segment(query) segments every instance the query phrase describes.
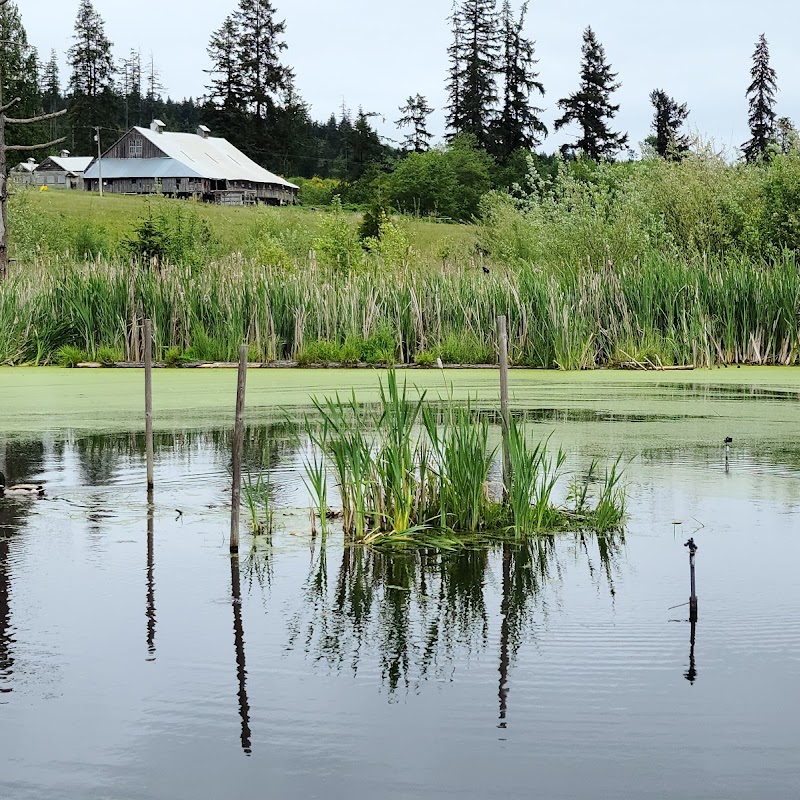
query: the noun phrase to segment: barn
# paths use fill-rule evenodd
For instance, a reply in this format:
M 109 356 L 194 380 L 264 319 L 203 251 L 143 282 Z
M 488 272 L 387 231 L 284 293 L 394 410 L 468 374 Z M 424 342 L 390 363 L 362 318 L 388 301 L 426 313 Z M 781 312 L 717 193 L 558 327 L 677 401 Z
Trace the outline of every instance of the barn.
M 33 174 L 37 166 L 37 162 L 32 157 L 26 161 L 18 164 L 9 171 L 9 181 L 13 184 L 19 186 L 28 186 L 32 184 L 34 179 Z
M 85 171 L 92 162 L 92 157 L 73 157 L 68 150 L 62 150 L 59 156 L 51 156 L 45 159 L 33 172 L 33 184 L 37 186 L 45 186 L 53 188 L 84 189 L 83 179 Z
M 277 205 L 297 203 L 298 187 L 258 165 L 225 139 L 214 137 L 206 126 L 200 126 L 194 134 L 167 131 L 163 122 L 154 119 L 149 128 L 135 127 L 97 159 L 85 174 L 85 189 L 97 191 L 102 179 L 104 192 L 125 194 L 147 194 L 158 193 L 181 198 L 194 198 L 227 205 L 252 205 L 258 203 Z

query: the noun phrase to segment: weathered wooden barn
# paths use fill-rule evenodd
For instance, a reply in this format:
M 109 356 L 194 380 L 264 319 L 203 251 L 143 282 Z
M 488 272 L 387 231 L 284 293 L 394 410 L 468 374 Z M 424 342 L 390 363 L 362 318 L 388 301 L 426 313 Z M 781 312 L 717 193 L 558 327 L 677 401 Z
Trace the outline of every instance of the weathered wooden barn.
M 83 190 L 84 186 L 84 175 L 85 171 L 93 161 L 92 157 L 71 157 L 69 150 L 62 150 L 59 156 L 51 156 L 45 159 L 33 172 L 33 186 L 48 186 L 48 188 L 62 188 Z
M 127 194 L 144 194 L 161 193 L 175 197 L 190 198 L 230 205 L 249 205 L 259 203 L 278 205 L 293 204 L 297 201 L 298 187 L 258 165 L 225 139 L 212 137 L 208 128 L 202 125 L 195 134 L 166 131 L 164 123 L 154 119 L 149 129 L 136 126 L 97 159 L 85 174 L 85 189 L 97 192 L 101 178 L 105 192 Z
M 34 181 L 33 173 L 38 165 L 34 158 L 30 158 L 26 161 L 18 164 L 9 171 L 9 182 L 17 186 L 30 186 Z

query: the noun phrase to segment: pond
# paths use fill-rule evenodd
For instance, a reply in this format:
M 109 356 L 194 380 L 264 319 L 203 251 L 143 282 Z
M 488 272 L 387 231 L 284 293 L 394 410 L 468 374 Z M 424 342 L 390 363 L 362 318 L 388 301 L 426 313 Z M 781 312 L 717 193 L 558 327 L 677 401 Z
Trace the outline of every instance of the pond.
M 0 370 L 0 468 L 11 481 L 42 480 L 48 497 L 38 502 L 0 500 L 0 797 L 18 799 L 202 800 L 222 797 L 383 798 L 695 798 L 699 799 L 796 798 L 800 772 L 796 710 L 800 663 L 800 435 L 800 371 L 775 369 L 653 375 L 512 373 L 514 411 L 568 452 L 567 469 L 580 473 L 593 458 L 625 454 L 629 517 L 624 534 L 601 537 L 564 534 L 486 548 L 390 552 L 344 547 L 339 534 L 311 541 L 302 456 L 292 430 L 310 393 L 357 387 L 361 396 L 374 398 L 374 372 L 250 373 L 246 462 L 269 467 L 276 517 L 272 540 L 243 533 L 240 563 L 228 557 L 230 423 L 235 375 L 156 374 L 156 494 L 150 511 L 144 489 L 144 438 L 139 429 L 141 373 Z M 491 414 L 496 372 L 454 374 L 458 396 L 474 393 Z M 690 625 L 687 538 L 696 540 L 699 622 Z M 408 380 L 441 390 L 441 375 L 415 372 Z M 733 438 L 727 470 L 723 440 Z

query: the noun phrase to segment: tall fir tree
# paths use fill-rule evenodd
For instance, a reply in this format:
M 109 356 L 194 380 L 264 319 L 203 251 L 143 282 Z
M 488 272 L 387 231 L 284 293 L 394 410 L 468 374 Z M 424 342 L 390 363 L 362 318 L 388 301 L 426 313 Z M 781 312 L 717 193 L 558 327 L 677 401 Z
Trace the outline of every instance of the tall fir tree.
M 141 125 L 143 121 L 142 115 L 143 109 L 142 105 L 143 97 L 142 68 L 141 52 L 137 48 L 132 48 L 127 58 L 122 59 L 117 70 L 121 80 L 119 86 L 122 95 L 124 112 L 124 129 L 128 130 L 133 125 Z
M 42 107 L 45 112 L 50 114 L 60 110 L 65 107 L 62 93 L 59 64 L 56 50 L 52 48 L 49 60 L 41 67 L 41 87 Z M 54 140 L 64 135 L 64 122 L 61 117 L 48 121 L 48 139 Z
M 421 153 L 430 149 L 430 142 L 434 135 L 427 130 L 428 117 L 433 113 L 434 109 L 429 106 L 427 99 L 418 93 L 416 96 L 409 96 L 405 106 L 400 107 L 401 118 L 395 122 L 398 128 L 409 128 L 411 129 L 406 135 L 400 147 L 405 151 L 411 151 Z
M 448 86 L 449 99 L 448 114 L 448 124 L 453 136 L 464 133 L 474 135 L 481 146 L 486 147 L 491 143 L 495 105 L 498 99 L 497 84 L 497 63 L 500 52 L 499 23 L 495 0 L 461 0 L 461 4 L 454 7 L 451 19 L 454 37 L 449 53 L 450 64 Z
M 611 66 L 607 63 L 605 51 L 591 27 L 586 27 L 583 37 L 580 90 L 568 97 L 558 101 L 558 106 L 564 113 L 555 123 L 555 129 L 559 130 L 571 123 L 576 123 L 580 129 L 580 135 L 574 144 L 562 146 L 562 152 L 582 152 L 593 160 L 611 159 L 628 144 L 628 135 L 612 131 L 609 124 L 619 110 L 619 106 L 611 103 L 611 94 L 622 85 L 616 82 L 617 74 L 611 71 Z
M 668 160 L 678 161 L 682 159 L 689 150 L 689 138 L 681 132 L 682 127 L 689 114 L 687 103 L 679 104 L 662 90 L 658 89 L 651 92 L 650 99 L 655 110 L 652 125 L 653 135 L 651 139 L 654 148 L 658 155 Z
M 0 78 L 2 82 L 3 95 L 6 103 L 18 97 L 20 101 L 14 105 L 12 116 L 26 118 L 37 115 L 43 109 L 39 81 L 39 65 L 36 50 L 29 45 L 26 30 L 16 3 L 10 2 L 0 6 Z M 41 126 L 9 126 L 7 136 L 9 145 L 25 145 L 41 139 L 43 132 Z M 9 152 L 9 163 L 11 167 L 23 158 L 19 153 Z
M 523 35 L 528 8 L 528 2 L 523 3 L 519 17 L 515 17 L 510 0 L 504 0 L 500 16 L 502 45 L 500 74 L 503 82 L 502 107 L 496 123 L 496 148 L 501 161 L 505 161 L 518 149 L 532 150 L 541 143 L 548 131 L 540 116 L 544 110 L 531 104 L 531 95 L 535 92 L 544 97 L 545 91 L 536 71 L 535 42 Z
M 72 147 L 74 155 L 89 155 L 94 153 L 94 126 L 106 127 L 116 131 L 119 126 L 116 112 L 113 79 L 115 71 L 112 56 L 112 44 L 105 34 L 104 21 L 92 4 L 91 0 L 81 0 L 76 19 L 73 39 L 74 43 L 68 51 L 68 58 L 71 69 L 69 107 L 68 118 L 72 128 Z
M 769 47 L 764 33 L 759 38 L 753 57 L 753 65 L 751 71 L 752 81 L 747 90 L 750 111 L 749 115 L 750 139 L 741 146 L 747 163 L 754 163 L 769 157 L 770 149 L 775 143 L 776 133 L 776 114 L 774 108 L 776 103 L 777 85 L 777 76 L 775 70 L 771 67 Z
M 270 110 L 292 84 L 292 71 L 281 63 L 281 53 L 288 48 L 283 38 L 286 28 L 285 21 L 277 21 L 275 8 L 270 0 L 241 0 L 232 18 L 238 34 L 238 57 L 242 80 L 243 97 L 247 105 L 259 120 L 265 119 Z
M 786 117 L 782 117 L 777 120 L 776 127 L 776 142 L 779 152 L 785 155 L 800 148 L 800 133 L 790 118 Z
M 212 34 L 207 51 L 213 67 L 209 71 L 211 81 L 208 87 L 211 101 L 226 112 L 242 111 L 244 107 L 244 82 L 242 68 L 239 57 L 239 32 L 234 16 L 228 16 L 220 28 Z

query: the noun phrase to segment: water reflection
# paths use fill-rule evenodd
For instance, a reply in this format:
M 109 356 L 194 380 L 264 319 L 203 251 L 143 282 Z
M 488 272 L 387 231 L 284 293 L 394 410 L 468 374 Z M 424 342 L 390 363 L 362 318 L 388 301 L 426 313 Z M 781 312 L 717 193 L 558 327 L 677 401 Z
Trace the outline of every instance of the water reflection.
M 250 720 L 250 710 L 246 685 L 247 678 L 241 596 L 240 567 L 238 556 L 231 556 L 231 579 L 235 656 L 237 669 L 238 691 L 238 701 L 241 724 L 241 745 L 244 752 L 248 755 L 252 754 Z
M 154 547 L 154 518 L 153 489 L 148 489 L 147 518 L 147 549 L 146 610 L 147 632 L 147 648 L 150 656 L 149 661 L 155 661 L 156 610 L 155 605 Z
M 381 681 L 391 695 L 403 688 L 407 690 L 431 678 L 450 679 L 455 663 L 471 653 L 485 652 L 490 640 L 490 620 L 496 618 L 487 603 L 496 593 L 496 572 L 500 571 L 499 704 L 500 727 L 504 727 L 508 711 L 510 670 L 521 644 L 548 615 L 544 589 L 553 588 L 565 568 L 564 557 L 569 551 L 595 581 L 601 576 L 613 597 L 618 558 L 625 544 L 623 535 L 585 536 L 541 536 L 519 544 L 500 544 L 485 548 L 465 548 L 450 552 L 427 549 L 389 553 L 358 546 L 344 548 L 336 568 L 324 542 L 313 552 L 302 605 L 290 624 L 290 649 L 302 647 L 309 658 L 337 671 L 347 669 L 357 675 L 361 662 L 369 656 L 378 659 Z M 338 570 L 332 587 L 329 583 L 330 569 Z
M 693 617 L 690 622 L 690 643 L 689 666 L 684 676 L 693 686 L 697 678 L 697 672 L 695 656 L 696 631 L 697 625 L 697 621 L 696 617 Z

